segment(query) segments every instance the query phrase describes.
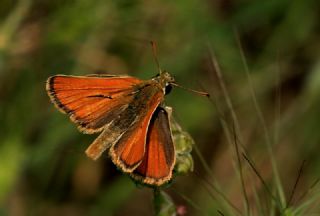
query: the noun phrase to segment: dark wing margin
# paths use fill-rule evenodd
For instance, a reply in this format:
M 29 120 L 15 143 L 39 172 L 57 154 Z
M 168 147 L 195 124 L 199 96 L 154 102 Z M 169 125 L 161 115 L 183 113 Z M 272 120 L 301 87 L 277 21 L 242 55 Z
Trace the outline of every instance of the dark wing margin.
M 154 186 L 160 186 L 165 183 L 169 181 L 172 177 L 172 172 L 174 167 L 175 161 L 175 150 L 172 138 L 168 114 L 164 108 L 158 107 L 154 113 L 150 122 L 147 135 L 146 149 L 142 161 L 136 169 L 130 174 L 132 178 L 142 183 Z

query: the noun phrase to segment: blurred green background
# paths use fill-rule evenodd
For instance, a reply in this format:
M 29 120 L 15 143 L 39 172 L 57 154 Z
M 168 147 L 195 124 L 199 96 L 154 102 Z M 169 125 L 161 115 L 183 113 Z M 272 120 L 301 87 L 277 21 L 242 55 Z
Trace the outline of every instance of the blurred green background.
M 45 90 L 45 82 L 48 77 L 55 74 L 82 75 L 105 72 L 111 74 L 127 74 L 145 79 L 152 78 L 157 72 L 148 40 L 155 40 L 158 44 L 158 57 L 162 68 L 168 70 L 182 86 L 208 91 L 212 96 L 210 100 L 176 88 L 166 99 L 166 104 L 174 108 L 174 116 L 184 129 L 192 135 L 206 165 L 194 153 L 195 171 L 185 176 L 177 176 L 165 190 L 171 197 L 180 215 L 237 215 L 236 210 L 228 210 L 228 205 L 223 196 L 245 215 L 279 215 L 275 201 L 245 159 L 240 155 L 247 198 L 243 194 L 234 146 L 226 132 L 223 122 L 231 132 L 237 131 L 238 143 L 254 163 L 256 168 L 271 192 L 280 200 L 288 215 L 295 215 L 289 209 L 296 209 L 307 201 L 311 203 L 299 215 L 320 215 L 319 194 L 316 183 L 320 172 L 320 9 L 318 0 L 202 0 L 152 1 L 58 0 L 0 0 L 0 215 L 153 215 L 152 189 L 136 186 L 128 177 L 117 170 L 106 155 L 97 161 L 90 161 L 83 152 L 97 135 L 82 135 L 65 115 L 60 114 L 50 102 Z M 212 56 L 210 50 L 214 52 L 233 106 L 231 111 L 226 102 L 227 97 L 221 89 L 222 81 L 217 78 L 216 70 L 212 66 Z M 301 164 L 306 159 L 294 193 L 292 193 Z M 250 75 L 248 79 L 241 51 L 244 52 Z M 281 185 L 272 167 L 272 161 L 277 166 Z M 253 89 L 261 114 L 254 103 L 251 89 Z M 218 186 L 222 196 L 214 190 L 213 184 Z M 238 121 L 234 122 L 232 111 L 238 116 Z M 241 42 L 243 50 L 238 46 L 237 37 Z M 268 142 L 272 147 L 272 154 L 268 149 Z

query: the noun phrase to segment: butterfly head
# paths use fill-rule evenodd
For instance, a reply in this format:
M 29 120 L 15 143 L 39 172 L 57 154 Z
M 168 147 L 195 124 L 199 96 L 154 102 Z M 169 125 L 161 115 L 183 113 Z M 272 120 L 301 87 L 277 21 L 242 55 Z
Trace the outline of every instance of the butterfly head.
M 159 75 L 161 80 L 167 85 L 170 85 L 170 83 L 174 83 L 175 81 L 174 77 L 166 71 L 164 71 Z
M 161 71 L 161 73 L 157 76 L 154 78 L 160 85 L 164 90 L 165 94 L 171 93 L 170 92 L 172 88 L 172 84 L 175 83 L 175 80 L 173 76 L 166 71 Z

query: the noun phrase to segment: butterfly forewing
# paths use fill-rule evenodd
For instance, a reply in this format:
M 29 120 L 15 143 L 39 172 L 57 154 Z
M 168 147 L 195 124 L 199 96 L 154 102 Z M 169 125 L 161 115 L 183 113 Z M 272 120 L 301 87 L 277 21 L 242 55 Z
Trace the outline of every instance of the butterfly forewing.
M 105 125 L 109 123 L 125 109 L 126 105 L 133 100 L 132 87 L 144 81 L 132 77 L 118 76 L 105 77 L 95 76 L 70 76 L 59 75 L 48 78 L 47 82 L 47 91 L 52 101 L 62 112 L 67 113 L 70 117 L 78 126 L 79 130 L 85 133 L 95 133 L 101 131 Z
M 137 180 L 150 185 L 156 185 L 158 186 L 170 180 L 172 176 L 172 171 L 174 166 L 175 160 L 175 152 L 171 134 L 170 126 L 167 112 L 162 108 L 158 107 L 153 115 L 148 129 L 146 147 L 145 153 L 141 163 L 131 174 L 132 177 Z

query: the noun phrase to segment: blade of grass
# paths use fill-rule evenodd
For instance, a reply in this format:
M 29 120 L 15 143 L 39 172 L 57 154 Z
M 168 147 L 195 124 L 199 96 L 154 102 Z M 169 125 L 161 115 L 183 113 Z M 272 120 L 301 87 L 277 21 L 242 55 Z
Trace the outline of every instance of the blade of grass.
M 277 105 L 273 106 L 275 107 L 274 113 L 275 117 L 274 130 L 273 128 L 274 134 L 274 138 L 273 143 L 275 143 L 275 144 L 279 142 L 279 135 L 280 125 L 279 123 L 281 119 L 281 85 L 280 80 L 281 82 L 280 73 L 281 70 L 280 65 L 279 54 L 278 52 L 277 59 L 278 64 L 276 69 L 275 70 L 275 86 L 276 90 L 275 99 L 276 100 L 275 103 Z M 276 206 L 273 200 L 271 200 L 271 204 L 272 206 L 270 214 L 271 216 L 275 216 L 276 214 Z M 240 45 L 241 44 L 240 42 L 240 38 L 239 41 Z
M 281 74 L 280 75 L 281 69 L 279 54 L 280 55 L 278 52 L 277 60 L 278 64 L 277 67 L 275 71 L 275 82 L 276 86 L 275 103 L 275 111 L 274 109 L 275 116 L 274 135 L 274 143 L 278 143 L 279 141 L 279 134 L 281 115 L 281 77 L 280 78 Z
M 222 216 L 224 216 L 224 214 L 219 210 L 216 211 Z
M 217 101 L 215 94 L 210 94 L 213 95 L 213 101 L 211 97 L 210 100 L 215 107 L 217 111 L 219 119 L 220 122 L 226 137 L 229 144 L 234 146 L 237 157 L 238 163 L 235 164 L 240 164 L 241 169 L 239 170 L 242 170 L 242 167 L 240 158 L 238 157 L 240 152 L 238 142 L 239 140 L 237 136 L 235 131 L 234 124 L 233 125 L 233 133 L 234 137 L 233 141 L 232 141 L 230 129 L 223 115 L 221 109 L 217 106 L 218 105 L 214 102 Z M 241 181 L 243 186 L 244 186 L 243 175 L 241 171 Z M 245 190 L 244 191 L 246 194 Z M 248 200 L 247 198 L 246 200 Z
M 300 215 L 310 215 L 305 213 L 313 208 L 310 206 L 315 203 L 317 200 L 317 203 L 319 203 L 320 193 L 320 191 L 316 191 L 313 196 L 308 198 L 308 200 L 307 200 L 298 207 L 293 211 L 295 216 L 295 214 Z
M 250 207 L 248 198 L 247 193 L 245 188 L 245 184 L 243 174 L 242 163 L 240 157 L 240 153 L 238 144 L 237 140 L 237 134 L 235 129 L 234 122 L 233 122 L 232 126 L 233 126 L 234 142 L 235 151 L 236 151 L 237 160 L 238 164 L 237 162 L 240 177 L 241 185 L 243 196 L 245 200 L 246 206 L 247 215 L 250 215 Z
M 256 203 L 256 207 L 259 214 L 259 215 L 264 216 L 266 216 L 266 214 L 263 210 L 260 197 L 259 196 L 257 192 L 256 188 L 252 183 L 251 186 L 253 191 L 253 195 Z
M 316 186 L 317 186 L 320 181 L 320 178 L 319 178 L 317 179 L 316 179 L 310 187 L 297 199 L 297 203 L 298 202 L 304 199 L 309 193 L 313 191 Z
M 286 207 L 287 209 L 291 204 L 292 200 L 294 196 L 294 194 L 296 190 L 297 186 L 302 175 L 303 170 L 306 160 L 303 160 L 303 161 L 299 169 L 297 178 L 296 179 L 296 180 L 291 193 Z
M 215 101 L 216 98 L 214 94 L 212 94 L 214 99 L 214 101 L 210 100 L 214 105 L 217 111 L 221 125 L 222 125 L 224 132 L 229 143 L 232 145 L 231 135 L 230 134 L 230 130 L 222 113 L 218 106 L 216 105 Z M 240 210 L 232 204 L 232 203 L 215 185 L 209 182 L 207 182 L 222 198 L 225 202 L 227 202 L 229 206 L 230 206 L 240 214 L 242 214 Z M 206 163 L 201 154 L 197 146 L 195 150 L 200 159 L 201 163 L 206 167 L 207 172 L 209 172 L 210 168 L 209 167 Z M 210 174 L 211 176 L 211 171 Z M 201 155 L 201 159 L 200 157 Z
M 202 184 L 199 184 L 202 186 L 207 190 L 210 196 L 213 200 L 216 200 L 215 196 L 213 194 L 210 189 L 211 188 L 221 197 L 222 201 L 227 203 L 227 205 L 224 204 L 225 208 L 226 206 L 226 211 L 230 212 L 231 213 L 236 214 L 233 212 L 235 212 L 240 215 L 244 215 L 242 213 L 223 193 L 220 192 L 222 191 L 216 190 L 215 184 L 214 186 L 210 181 L 209 181 L 206 179 L 201 179 L 199 178 Z M 232 209 L 229 208 L 231 207 Z M 234 211 L 231 210 L 233 209 Z
M 210 100 L 215 107 L 216 110 L 218 114 L 219 120 L 222 126 L 224 132 L 229 143 L 232 145 L 231 137 L 230 133 L 231 135 L 230 129 L 227 123 L 221 110 L 215 101 L 217 101 L 217 98 L 215 94 L 213 93 L 209 95 L 213 96 L 209 98 L 211 99 Z M 261 203 L 260 197 L 259 197 L 257 192 L 256 187 L 253 186 L 252 189 L 255 195 L 256 201 L 258 203 L 260 203 L 260 210 L 261 214 L 259 215 L 263 215 L 262 212 L 263 212 L 260 201 Z M 235 136 L 234 139 L 235 139 L 234 143 L 237 142 L 238 144 L 238 137 Z M 245 150 L 244 146 L 241 147 Z M 235 131 L 235 128 L 233 128 L 233 131 Z M 238 149 L 239 151 L 239 146 Z
M 240 140 L 243 140 L 241 136 L 239 122 L 231 101 L 230 97 L 223 79 L 222 73 L 220 67 L 216 58 L 213 51 L 212 50 L 208 44 L 208 46 L 209 52 L 212 65 L 211 65 L 215 71 L 218 78 L 220 87 L 224 96 L 229 111 L 230 111 L 232 118 L 234 128 L 234 134 L 237 134 Z M 246 214 L 247 215 L 249 215 L 249 203 L 247 194 L 244 185 L 244 183 L 242 171 L 242 167 L 243 166 L 239 165 L 239 161 L 241 160 L 237 153 L 236 154 L 237 158 L 238 156 L 238 161 L 236 161 L 236 164 L 238 164 L 238 169 L 239 174 L 241 183 L 242 191 L 242 195 L 244 198 L 244 203 Z M 227 130 L 227 124 L 224 125 L 226 126 L 224 129 L 226 134 L 229 138 L 228 139 L 230 142 L 231 145 L 232 143 L 230 136 L 230 130 Z M 238 147 L 235 148 L 239 148 L 237 143 L 234 144 Z M 242 148 L 245 149 L 243 146 L 242 144 Z M 239 142 L 242 143 L 241 141 Z
M 218 77 L 220 86 L 225 97 L 228 108 L 230 111 L 234 124 L 235 131 L 240 130 L 239 122 L 237 116 L 235 112 L 229 95 L 226 87 L 224 83 L 221 71 L 218 63 L 215 58 L 211 58 Z M 283 211 L 282 209 L 281 201 L 275 197 L 271 192 L 270 194 L 270 190 L 265 183 L 261 175 L 260 176 L 259 180 L 263 180 L 264 184 L 263 184 L 266 189 L 269 193 L 276 204 L 276 205 L 279 209 L 279 211 Z M 260 119 L 259 119 L 261 122 L 261 116 L 264 123 L 265 128 L 264 132 L 269 141 L 270 141 L 270 137 L 269 137 L 267 128 L 261 111 L 260 112 Z M 229 132 L 225 133 L 230 135 L 230 131 L 228 127 L 228 126 L 225 121 L 222 121 L 223 125 L 225 125 L 226 131 L 229 131 Z M 253 94 L 256 107 L 259 111 L 260 110 L 256 99 L 255 94 Z M 250 160 L 247 153 L 246 158 L 251 161 L 250 166 L 254 167 L 253 161 Z M 246 149 L 242 144 L 241 146 L 242 148 L 245 153 L 246 153 Z M 212 51 L 209 49 L 211 56 L 214 56 Z M 240 145 L 241 141 L 240 134 L 238 140 L 239 138 Z M 269 142 L 269 146 L 271 147 L 271 142 Z M 252 92 L 254 93 L 253 89 L 252 87 Z M 251 76 L 250 79 L 251 81 Z
M 274 178 L 274 182 L 277 189 L 277 192 L 280 198 L 281 206 L 281 208 L 285 208 L 286 204 L 286 201 L 282 185 L 280 179 L 279 173 L 274 155 L 272 148 L 271 140 L 269 134 L 266 123 L 261 110 L 258 103 L 250 73 L 248 65 L 245 56 L 241 43 L 239 36 L 236 30 L 235 31 L 235 35 L 237 43 L 239 48 L 242 61 L 244 65 L 245 71 L 247 78 L 249 84 L 251 97 L 253 101 L 256 112 L 257 112 L 258 118 L 261 123 L 263 130 L 268 152 L 271 162 L 272 169 Z
M 224 117 L 220 108 L 219 107 L 215 102 L 216 101 L 217 101 L 215 94 L 211 94 L 213 97 L 213 101 L 211 97 L 210 100 L 212 102 L 216 109 L 218 114 L 219 120 L 221 124 L 228 142 L 231 146 L 234 143 L 236 147 L 234 148 L 237 149 L 236 152 L 239 153 L 239 149 L 237 140 L 238 140 L 236 135 L 234 132 L 234 142 L 232 142 L 230 129 Z M 226 199 L 225 202 L 226 200 L 229 204 L 231 206 L 239 212 L 237 213 L 241 213 L 241 211 L 234 206 L 230 201 Z M 241 171 L 241 182 L 243 189 L 244 187 L 243 175 Z M 246 197 L 246 201 L 249 203 L 248 200 L 247 195 Z M 240 164 L 241 168 L 239 170 L 243 171 L 242 170 L 242 166 Z M 222 196 L 226 198 L 223 194 L 219 194 Z M 239 160 L 237 161 L 241 163 Z M 245 193 L 246 193 L 245 189 L 244 192 Z M 238 154 L 237 155 L 238 158 Z M 249 206 L 249 204 L 247 205 Z M 234 127 L 234 124 L 233 125 Z
M 252 162 L 244 153 L 243 156 L 250 166 L 259 179 L 260 181 L 263 185 L 265 189 L 268 194 L 272 199 L 278 207 L 280 211 L 282 211 L 281 204 L 278 200 L 279 199 L 275 196 L 273 194 L 268 186 L 261 175 Z
M 213 179 L 215 179 L 209 166 L 204 159 L 200 151 L 197 146 L 194 146 L 194 149 L 200 161 L 200 162 L 205 169 L 211 179 L 212 182 L 207 181 L 207 182 L 216 193 L 228 204 L 228 210 L 233 211 L 231 210 L 232 208 L 236 211 L 241 214 L 241 211 L 235 207 L 232 203 L 223 193 L 220 189 L 220 187 L 216 181 Z

